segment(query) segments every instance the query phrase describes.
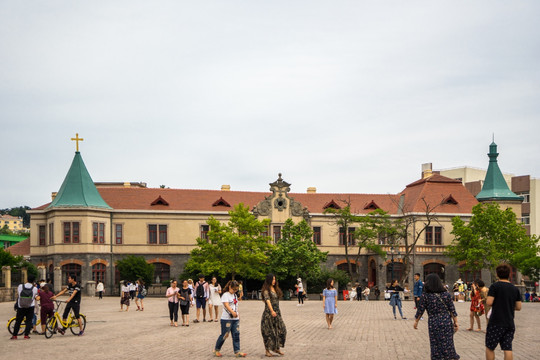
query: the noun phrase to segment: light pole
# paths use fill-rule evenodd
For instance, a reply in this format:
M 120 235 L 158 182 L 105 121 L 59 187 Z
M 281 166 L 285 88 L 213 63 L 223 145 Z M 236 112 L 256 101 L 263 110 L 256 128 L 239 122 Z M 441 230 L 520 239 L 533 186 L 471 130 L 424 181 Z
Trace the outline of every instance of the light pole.
M 392 245 L 391 250 L 391 278 L 390 283 L 392 284 L 394 280 L 394 248 Z

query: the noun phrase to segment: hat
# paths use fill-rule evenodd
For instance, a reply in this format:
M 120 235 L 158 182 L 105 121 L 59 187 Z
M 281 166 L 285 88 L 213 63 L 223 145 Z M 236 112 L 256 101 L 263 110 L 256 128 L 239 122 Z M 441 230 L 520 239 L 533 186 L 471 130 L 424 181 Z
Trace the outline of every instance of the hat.
M 303 280 L 301 278 L 297 278 L 297 282 L 301 282 Z

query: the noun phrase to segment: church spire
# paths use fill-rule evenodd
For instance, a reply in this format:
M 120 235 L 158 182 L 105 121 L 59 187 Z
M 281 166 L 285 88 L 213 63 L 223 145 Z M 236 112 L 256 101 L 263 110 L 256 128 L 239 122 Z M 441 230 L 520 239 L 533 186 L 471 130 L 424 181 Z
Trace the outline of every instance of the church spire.
M 87 208 L 112 209 L 103 199 L 99 193 L 84 163 L 79 151 L 76 151 L 70 168 L 56 196 L 47 209 L 60 208 Z
M 500 201 L 509 200 L 520 201 L 523 199 L 510 190 L 498 165 L 497 158 L 499 154 L 497 151 L 497 144 L 493 141 L 489 147 L 490 150 L 488 154 L 489 160 L 489 165 L 481 192 L 476 197 L 478 201 L 493 201 L 502 200 Z

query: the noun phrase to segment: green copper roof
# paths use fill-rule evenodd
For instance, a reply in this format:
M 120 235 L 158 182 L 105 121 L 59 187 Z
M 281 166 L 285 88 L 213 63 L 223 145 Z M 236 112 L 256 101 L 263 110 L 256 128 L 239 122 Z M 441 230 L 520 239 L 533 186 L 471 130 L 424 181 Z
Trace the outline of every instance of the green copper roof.
M 490 152 L 487 154 L 489 158 L 489 165 L 482 189 L 480 193 L 476 197 L 478 201 L 503 200 L 512 200 L 521 201 L 522 198 L 511 191 L 508 186 L 498 165 L 497 158 L 499 154 L 497 152 L 497 146 L 493 141 L 490 145 Z
M 47 209 L 56 208 L 89 208 L 112 209 L 102 198 L 92 180 L 79 152 L 77 151 L 70 168 L 58 193 Z

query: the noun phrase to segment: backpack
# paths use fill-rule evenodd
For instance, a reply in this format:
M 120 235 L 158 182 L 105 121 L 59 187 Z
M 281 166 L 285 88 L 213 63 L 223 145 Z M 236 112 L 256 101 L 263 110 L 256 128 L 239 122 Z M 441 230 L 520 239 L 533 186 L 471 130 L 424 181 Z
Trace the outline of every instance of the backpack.
M 19 307 L 22 308 L 27 308 L 31 307 L 34 297 L 33 291 L 34 287 L 33 285 L 31 288 L 26 288 L 23 284 L 23 288 L 19 296 Z
M 204 283 L 205 284 L 207 283 L 205 282 L 201 283 L 203 284 L 199 283 L 198 284 L 196 291 L 196 297 L 199 299 L 201 299 L 205 297 Z

